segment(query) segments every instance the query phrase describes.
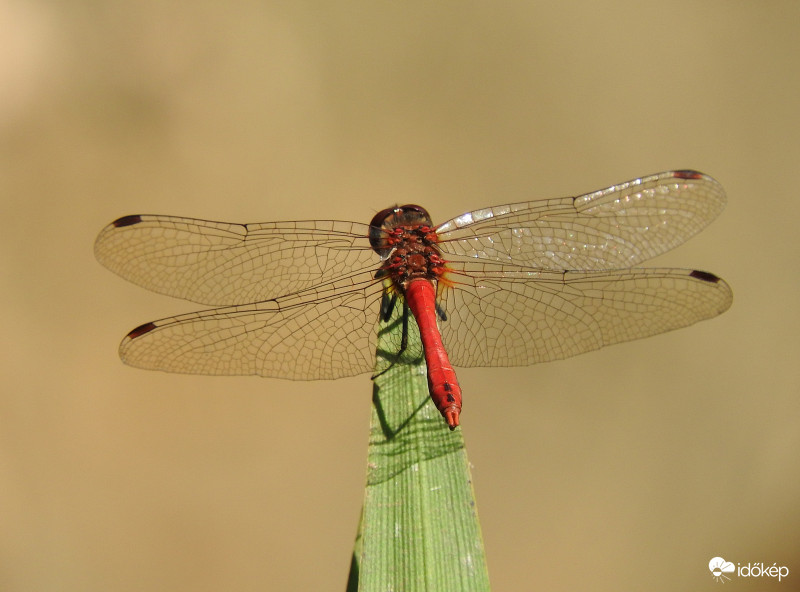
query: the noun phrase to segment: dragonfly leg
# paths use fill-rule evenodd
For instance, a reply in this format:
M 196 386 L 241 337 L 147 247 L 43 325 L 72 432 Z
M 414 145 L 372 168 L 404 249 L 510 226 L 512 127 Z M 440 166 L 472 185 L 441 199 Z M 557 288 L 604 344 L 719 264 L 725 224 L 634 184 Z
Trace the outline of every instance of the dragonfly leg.
M 435 304 L 436 311 L 437 315 L 441 321 L 447 321 L 447 315 L 444 309 L 438 301 Z
M 397 299 L 397 293 L 395 292 L 390 295 L 387 290 L 384 290 L 382 297 L 380 314 L 382 322 L 388 322 L 391 318 Z
M 382 375 L 393 367 L 400 359 L 407 348 L 408 342 L 408 318 L 410 313 L 407 302 L 403 301 L 402 324 L 402 334 L 400 347 L 388 366 L 379 372 L 371 376 L 372 380 Z M 382 308 L 381 315 L 384 322 L 388 321 L 392 314 L 393 308 L 396 303 L 397 298 L 396 293 L 392 295 L 388 311 L 388 318 L 383 316 L 385 312 L 383 308 L 388 298 L 384 292 L 384 299 L 382 302 Z

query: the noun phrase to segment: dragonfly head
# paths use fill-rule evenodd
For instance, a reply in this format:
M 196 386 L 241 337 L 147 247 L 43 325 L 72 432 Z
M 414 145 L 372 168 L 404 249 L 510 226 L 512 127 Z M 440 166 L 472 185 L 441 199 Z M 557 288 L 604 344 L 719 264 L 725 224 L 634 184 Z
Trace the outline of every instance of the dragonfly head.
M 373 218 L 370 224 L 369 239 L 372 248 L 383 258 L 387 257 L 393 246 L 388 240 L 390 233 L 397 227 L 413 228 L 423 226 L 432 226 L 432 222 L 428 213 L 425 209 L 417 205 L 409 204 L 385 209 L 377 213 Z

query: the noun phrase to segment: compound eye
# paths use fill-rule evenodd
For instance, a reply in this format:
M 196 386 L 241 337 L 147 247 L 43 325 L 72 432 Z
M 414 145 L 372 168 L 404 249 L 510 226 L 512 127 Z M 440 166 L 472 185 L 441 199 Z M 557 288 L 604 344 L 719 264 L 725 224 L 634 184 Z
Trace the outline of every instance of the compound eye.
M 372 248 L 383 258 L 387 256 L 391 249 L 387 241 L 387 233 L 393 226 L 387 223 L 387 219 L 397 215 L 399 208 L 395 207 L 382 210 L 375 215 L 370 223 L 369 234 L 369 241 Z
M 375 215 L 370 223 L 370 227 L 378 229 L 383 228 L 387 218 L 391 216 L 395 215 L 399 212 L 401 208 L 397 207 L 393 207 L 382 210 Z
M 403 213 L 407 219 L 426 224 L 431 225 L 431 221 L 430 216 L 424 208 L 418 205 L 412 204 L 408 204 L 397 208 L 397 209 Z

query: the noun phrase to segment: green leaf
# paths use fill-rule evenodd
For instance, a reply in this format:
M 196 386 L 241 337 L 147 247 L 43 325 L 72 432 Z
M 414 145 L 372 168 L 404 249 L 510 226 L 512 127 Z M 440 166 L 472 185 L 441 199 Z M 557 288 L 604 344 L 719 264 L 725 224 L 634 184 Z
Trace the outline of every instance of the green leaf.
M 402 306 L 396 306 L 393 320 L 381 325 L 378 348 L 378 375 L 374 380 L 365 499 L 347 587 L 348 592 L 399 591 L 464 592 L 489 590 L 488 574 L 466 451 L 461 428 L 451 432 L 429 397 L 424 359 L 420 356 L 419 332 L 413 317 L 409 314 L 408 347 L 399 360 L 396 355 L 402 332 Z

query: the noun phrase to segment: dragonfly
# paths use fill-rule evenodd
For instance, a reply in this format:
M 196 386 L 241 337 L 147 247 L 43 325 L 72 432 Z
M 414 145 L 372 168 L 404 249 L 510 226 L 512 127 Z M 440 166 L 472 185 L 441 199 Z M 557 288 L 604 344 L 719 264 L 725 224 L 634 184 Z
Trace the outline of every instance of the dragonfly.
M 472 210 L 435 226 L 423 207 L 412 205 L 390 207 L 376 214 L 371 223 L 324 220 L 237 224 L 161 215 L 127 215 L 102 229 L 93 248 L 99 262 L 120 276 L 147 289 L 214 308 L 145 323 L 126 334 L 118 350 L 123 361 L 134 367 L 180 373 L 212 375 L 250 375 L 297 380 L 335 379 L 374 371 L 378 323 L 400 310 L 403 329 L 394 344 L 398 358 L 408 344 L 408 331 L 418 330 L 426 363 L 430 396 L 451 430 L 459 426 L 463 395 L 453 367 L 499 367 L 527 365 L 566 358 L 612 344 L 652 336 L 719 315 L 732 305 L 732 290 L 714 273 L 692 269 L 644 268 L 636 266 L 683 243 L 716 218 L 725 205 L 725 191 L 715 179 L 694 170 L 675 170 L 638 178 L 578 196 L 529 201 Z

